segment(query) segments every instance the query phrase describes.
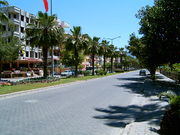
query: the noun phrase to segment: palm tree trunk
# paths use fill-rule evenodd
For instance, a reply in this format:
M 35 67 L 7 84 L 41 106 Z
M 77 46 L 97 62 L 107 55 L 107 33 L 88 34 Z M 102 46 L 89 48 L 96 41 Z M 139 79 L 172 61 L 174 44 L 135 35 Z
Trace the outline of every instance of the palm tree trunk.
M 122 56 L 120 56 L 120 60 L 121 70 L 123 70 L 123 66 L 122 62 L 123 60 Z
M 0 62 L 0 81 L 2 77 L 1 71 L 2 73 L 2 62 Z
M 43 77 L 46 78 L 48 77 L 48 68 L 47 70 L 48 60 L 47 62 L 48 58 L 47 59 L 48 55 L 48 49 L 45 47 L 43 47 L 43 65 L 44 73 Z
M 111 74 L 113 71 L 113 57 L 111 57 Z
M 75 68 L 75 75 L 77 78 L 78 74 L 78 65 L 76 63 Z
M 94 75 L 94 53 L 92 56 L 92 66 L 93 68 L 92 75 Z
M 106 64 L 105 66 L 106 62 L 106 56 L 104 54 L 104 64 L 103 69 L 105 72 L 106 68 Z
M 75 48 L 74 51 L 75 49 L 74 55 L 75 53 L 74 57 L 75 55 L 75 75 L 77 78 L 78 74 L 78 70 L 79 60 L 78 61 L 79 56 L 76 46 Z

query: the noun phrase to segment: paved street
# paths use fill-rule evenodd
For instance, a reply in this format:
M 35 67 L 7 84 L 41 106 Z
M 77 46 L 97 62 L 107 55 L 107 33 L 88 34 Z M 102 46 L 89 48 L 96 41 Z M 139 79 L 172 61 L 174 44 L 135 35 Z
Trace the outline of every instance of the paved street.
M 131 115 L 133 109 L 138 109 L 133 107 L 129 110 L 124 108 L 132 104 L 135 100 L 136 96 L 136 92 L 132 92 L 128 84 L 136 82 L 138 78 L 138 82 L 143 78 L 139 76 L 137 71 L 133 72 L 125 73 L 108 77 L 86 81 L 78 82 L 66 85 L 47 88 L 38 92 L 32 92 L 24 94 L 14 96 L 10 97 L 0 97 L 0 135 L 120 135 L 120 128 L 122 128 L 134 119 Z M 130 112 L 130 115 L 125 115 L 125 111 L 123 116 L 117 116 L 119 109 Z

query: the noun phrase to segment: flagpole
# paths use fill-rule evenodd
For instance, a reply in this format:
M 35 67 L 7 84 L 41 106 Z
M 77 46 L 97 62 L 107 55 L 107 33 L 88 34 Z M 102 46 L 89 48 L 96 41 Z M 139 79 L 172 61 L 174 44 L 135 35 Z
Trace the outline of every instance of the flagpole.
M 52 15 L 52 0 L 51 1 L 51 17 Z
M 54 61 L 53 57 L 54 53 L 53 47 L 52 45 L 51 52 L 51 58 L 52 66 L 51 64 L 52 70 L 52 78 L 54 75 Z M 51 8 L 50 13 L 52 17 L 52 0 L 51 1 L 50 3 L 51 5 L 50 4 Z

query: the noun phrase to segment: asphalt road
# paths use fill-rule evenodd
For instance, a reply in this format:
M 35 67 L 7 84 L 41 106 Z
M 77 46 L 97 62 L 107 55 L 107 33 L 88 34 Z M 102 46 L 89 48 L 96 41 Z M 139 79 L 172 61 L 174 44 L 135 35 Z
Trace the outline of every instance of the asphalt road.
M 132 101 L 134 97 L 133 93 L 129 92 L 129 89 L 121 86 L 134 81 L 127 78 L 139 77 L 137 71 L 107 77 L 103 78 L 86 81 L 78 82 L 62 86 L 47 88 L 43 88 L 46 89 L 38 92 L 31 92 L 26 94 L 18 95 L 6 98 L 0 97 L 0 135 L 119 135 L 119 126 L 103 117 L 106 112 L 102 108 L 107 108 L 113 106 L 128 106 Z

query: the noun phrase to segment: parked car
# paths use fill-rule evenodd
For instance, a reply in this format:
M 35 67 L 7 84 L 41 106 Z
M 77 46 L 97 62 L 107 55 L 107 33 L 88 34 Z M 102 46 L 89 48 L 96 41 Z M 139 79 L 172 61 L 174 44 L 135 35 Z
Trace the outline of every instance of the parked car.
M 69 77 L 73 75 L 74 74 L 73 71 L 69 70 L 65 70 L 65 71 L 61 73 L 61 76 Z
M 146 76 L 146 70 L 140 70 L 139 73 L 140 76 Z

